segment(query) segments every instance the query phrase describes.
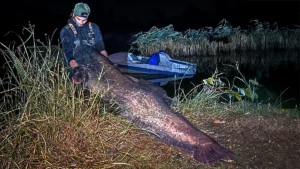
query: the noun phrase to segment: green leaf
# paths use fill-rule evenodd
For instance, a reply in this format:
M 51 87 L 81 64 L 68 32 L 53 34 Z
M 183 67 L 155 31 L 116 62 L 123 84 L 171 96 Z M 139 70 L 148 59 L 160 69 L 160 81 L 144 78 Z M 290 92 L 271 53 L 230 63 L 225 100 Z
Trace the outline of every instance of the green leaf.
M 246 88 L 245 93 L 248 98 L 251 98 L 251 89 L 250 88 Z
M 257 93 L 255 93 L 255 98 L 258 99 L 258 97 L 259 97 Z
M 228 90 L 223 91 L 228 94 L 233 94 L 235 92 L 231 90 L 226 89 Z
M 235 92 L 233 93 L 235 97 L 238 101 L 241 101 L 241 97 L 239 93 L 240 92 Z
M 216 80 L 212 77 L 211 77 L 207 79 L 206 78 L 207 83 L 211 85 L 213 85 L 215 81 Z

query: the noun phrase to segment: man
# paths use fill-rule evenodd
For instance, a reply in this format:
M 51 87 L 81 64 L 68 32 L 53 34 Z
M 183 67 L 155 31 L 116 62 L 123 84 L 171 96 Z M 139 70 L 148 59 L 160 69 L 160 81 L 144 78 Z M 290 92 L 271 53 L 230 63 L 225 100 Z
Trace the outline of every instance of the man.
M 90 14 L 90 7 L 85 3 L 77 3 L 74 8 L 71 14 L 70 19 L 68 19 L 68 24 L 64 27 L 62 29 L 60 33 L 60 38 L 62 42 L 62 46 L 65 58 L 66 63 L 72 68 L 70 75 L 72 77 L 74 69 L 80 65 L 80 64 L 84 64 L 89 62 L 91 58 L 88 58 L 86 54 L 80 54 L 88 48 L 94 48 L 98 52 L 107 57 L 108 55 L 104 44 L 102 35 L 98 25 L 94 23 L 88 22 L 88 18 Z M 79 84 L 82 82 L 77 82 L 72 79 L 73 83 Z

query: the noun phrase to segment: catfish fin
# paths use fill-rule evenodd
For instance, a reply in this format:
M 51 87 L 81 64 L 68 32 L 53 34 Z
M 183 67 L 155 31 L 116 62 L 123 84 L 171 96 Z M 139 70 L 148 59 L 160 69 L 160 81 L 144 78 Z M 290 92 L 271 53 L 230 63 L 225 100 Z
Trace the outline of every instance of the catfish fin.
M 163 99 L 165 103 L 169 106 L 173 105 L 174 103 L 173 99 L 168 96 L 166 91 L 162 88 L 153 84 L 152 83 L 147 81 L 143 79 L 139 79 L 138 84 L 143 88 L 150 91 L 151 92 L 157 95 Z
M 198 161 L 205 164 L 211 164 L 215 162 L 227 161 L 228 162 L 232 161 L 236 159 L 236 154 L 231 151 L 223 147 L 217 143 L 211 143 L 213 144 L 209 144 L 201 146 L 195 148 L 194 151 L 193 157 Z

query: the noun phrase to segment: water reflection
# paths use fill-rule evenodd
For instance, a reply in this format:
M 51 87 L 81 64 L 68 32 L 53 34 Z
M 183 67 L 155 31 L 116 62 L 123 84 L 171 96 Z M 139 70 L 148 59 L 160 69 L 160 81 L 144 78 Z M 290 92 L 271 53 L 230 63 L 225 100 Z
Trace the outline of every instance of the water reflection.
M 275 52 L 258 52 L 238 53 L 224 54 L 220 54 L 216 56 L 198 56 L 187 58 L 180 58 L 188 61 L 197 63 L 198 73 L 209 73 L 213 72 L 216 68 L 220 69 L 224 68 L 223 64 L 234 64 L 238 62 L 240 66 L 240 70 L 245 73 L 249 73 L 252 77 L 253 75 L 259 78 L 263 76 L 269 76 L 270 70 L 275 70 L 284 66 L 290 66 L 291 71 L 299 71 L 300 63 L 300 51 L 277 51 Z

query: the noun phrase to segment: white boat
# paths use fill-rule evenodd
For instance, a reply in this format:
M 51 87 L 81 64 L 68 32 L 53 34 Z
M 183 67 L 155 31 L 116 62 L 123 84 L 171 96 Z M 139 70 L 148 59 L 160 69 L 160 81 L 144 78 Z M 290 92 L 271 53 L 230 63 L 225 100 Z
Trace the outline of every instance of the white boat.
M 155 85 L 159 86 L 163 86 L 170 82 L 180 81 L 181 80 L 186 79 L 193 78 L 193 75 L 189 76 L 185 76 L 173 75 L 175 76 L 169 75 L 163 75 L 145 74 L 125 74 L 129 77 L 133 78 L 134 81 L 138 81 L 139 79 L 143 79 L 154 84 Z
M 109 60 L 117 66 L 121 72 L 131 74 L 147 74 L 166 75 L 175 76 L 173 75 L 186 76 L 193 76 L 196 72 L 196 64 L 182 61 L 173 59 L 166 53 L 162 50 L 156 53 L 155 53 L 150 56 L 139 56 L 132 53 L 125 52 L 121 52 L 113 54 L 109 56 L 108 55 Z

